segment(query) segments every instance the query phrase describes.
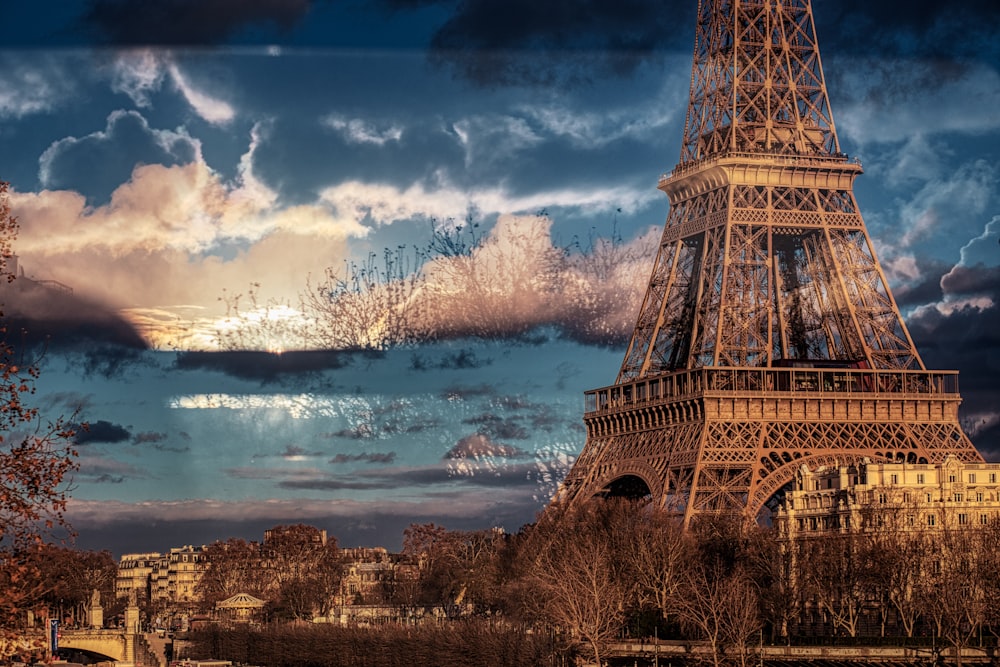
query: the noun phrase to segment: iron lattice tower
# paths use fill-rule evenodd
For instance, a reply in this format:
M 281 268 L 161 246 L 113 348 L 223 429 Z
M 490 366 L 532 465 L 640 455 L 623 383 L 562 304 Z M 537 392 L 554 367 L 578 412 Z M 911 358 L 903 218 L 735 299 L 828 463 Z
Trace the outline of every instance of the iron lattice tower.
M 828 99 L 809 0 L 700 0 L 689 101 L 679 165 L 658 183 L 669 199 L 670 210 L 638 321 L 614 386 L 586 392 L 586 446 L 565 481 L 558 499 L 572 501 L 597 495 L 651 495 L 662 507 L 683 513 L 686 522 L 697 513 L 738 511 L 754 515 L 791 479 L 797 467 L 851 462 L 863 459 L 937 463 L 950 453 L 965 461 L 983 460 L 959 426 L 957 371 L 928 371 L 915 348 L 877 260 L 851 187 L 862 166 L 841 152 Z

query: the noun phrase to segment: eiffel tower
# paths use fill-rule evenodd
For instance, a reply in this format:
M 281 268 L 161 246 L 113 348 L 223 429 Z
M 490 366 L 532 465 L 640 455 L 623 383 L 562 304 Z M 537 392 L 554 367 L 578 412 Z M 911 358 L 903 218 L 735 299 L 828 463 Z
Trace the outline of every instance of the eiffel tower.
M 700 0 L 689 101 L 679 164 L 658 183 L 669 199 L 670 209 L 644 301 L 615 384 L 586 392 L 586 444 L 555 500 L 571 503 L 597 495 L 652 497 L 660 507 L 683 515 L 685 524 L 700 513 L 739 512 L 754 518 L 802 466 L 846 464 L 863 460 L 938 464 L 950 453 L 962 461 L 983 461 L 959 425 L 958 372 L 926 370 L 887 285 L 851 188 L 863 167 L 841 151 L 827 96 L 810 0 Z

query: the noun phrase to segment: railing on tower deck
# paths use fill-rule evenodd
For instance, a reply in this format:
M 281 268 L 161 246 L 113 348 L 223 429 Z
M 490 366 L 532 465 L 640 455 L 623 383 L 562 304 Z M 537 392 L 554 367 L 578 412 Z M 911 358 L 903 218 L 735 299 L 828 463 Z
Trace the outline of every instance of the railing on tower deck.
M 791 153 L 783 153 L 773 152 L 762 149 L 758 151 L 727 151 L 722 153 L 710 155 L 690 162 L 678 164 L 671 172 L 662 174 L 659 180 L 661 185 L 673 177 L 695 171 L 703 165 L 725 159 L 742 159 L 756 161 L 766 159 L 768 163 L 778 165 L 801 166 L 828 167 L 833 163 L 849 164 L 861 166 L 861 162 L 857 157 L 851 158 L 843 153 L 826 156 L 819 156 Z
M 952 395 L 958 400 L 958 371 L 930 371 L 874 370 L 846 368 L 795 368 L 713 367 L 667 373 L 585 392 L 585 413 L 596 413 L 712 395 L 782 397 L 788 396 L 829 397 L 838 396 L 898 398 Z

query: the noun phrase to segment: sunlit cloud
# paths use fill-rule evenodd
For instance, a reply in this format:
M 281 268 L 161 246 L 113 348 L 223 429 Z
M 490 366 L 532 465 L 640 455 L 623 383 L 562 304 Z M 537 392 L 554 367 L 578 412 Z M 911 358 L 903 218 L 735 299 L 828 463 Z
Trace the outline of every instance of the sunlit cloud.
M 443 175 L 439 175 L 439 181 L 433 188 L 419 182 L 406 187 L 389 184 L 349 181 L 324 189 L 320 195 L 322 200 L 332 206 L 340 219 L 358 221 L 367 219 L 380 226 L 411 219 L 464 220 L 469 211 L 473 210 L 483 217 L 502 214 L 533 213 L 543 209 L 564 207 L 568 209 L 593 213 L 620 208 L 625 211 L 634 211 L 662 198 L 662 194 L 650 188 L 621 185 L 557 189 L 523 194 L 517 193 L 502 185 L 470 189 L 458 187 L 448 181 Z
M 226 102 L 210 95 L 197 88 L 191 84 L 175 63 L 170 63 L 167 69 L 174 84 L 198 115 L 206 121 L 213 124 L 222 125 L 231 121 L 236 115 L 234 108 Z

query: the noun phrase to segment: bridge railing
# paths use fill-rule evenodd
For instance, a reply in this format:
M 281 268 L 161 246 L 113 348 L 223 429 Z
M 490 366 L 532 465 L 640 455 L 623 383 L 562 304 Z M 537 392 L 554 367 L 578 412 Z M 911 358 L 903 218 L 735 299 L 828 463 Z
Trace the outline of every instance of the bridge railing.
M 927 371 L 877 370 L 846 368 L 788 368 L 720 367 L 671 372 L 585 392 L 585 413 L 596 413 L 712 395 L 784 396 L 788 395 L 858 397 L 952 396 L 958 398 L 958 371 Z

